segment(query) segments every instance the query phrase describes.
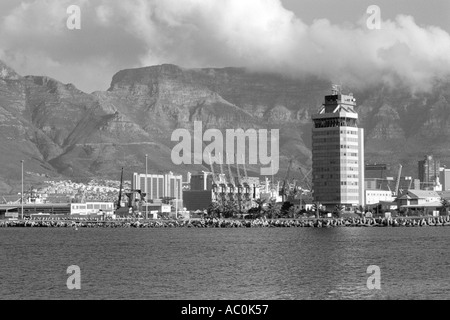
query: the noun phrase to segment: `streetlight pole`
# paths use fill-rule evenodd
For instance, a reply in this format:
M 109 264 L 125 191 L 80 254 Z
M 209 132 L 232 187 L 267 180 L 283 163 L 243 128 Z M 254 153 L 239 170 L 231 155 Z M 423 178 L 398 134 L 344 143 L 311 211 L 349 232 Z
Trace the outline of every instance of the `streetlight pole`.
M 303 191 L 301 188 L 300 193 L 300 212 L 299 212 L 300 214 L 303 210 L 302 205 L 302 195 Z M 294 217 L 295 219 L 295 216 Z
M 24 176 L 23 172 L 24 160 L 21 160 L 21 165 L 22 179 L 21 196 L 21 219 L 23 220 L 24 209 L 23 208 L 23 202 L 24 186 Z
M 175 214 L 176 212 L 175 217 L 177 220 L 178 210 L 178 182 L 176 178 L 175 180 L 175 190 L 176 196 L 175 194 L 176 200 L 175 198 L 176 203 L 176 207 L 175 210 L 176 208 Z
M 146 161 L 146 167 L 145 184 L 145 190 L 146 194 L 145 199 L 145 207 L 146 219 L 148 219 L 148 167 L 147 162 L 148 156 L 146 153 L 145 157 Z

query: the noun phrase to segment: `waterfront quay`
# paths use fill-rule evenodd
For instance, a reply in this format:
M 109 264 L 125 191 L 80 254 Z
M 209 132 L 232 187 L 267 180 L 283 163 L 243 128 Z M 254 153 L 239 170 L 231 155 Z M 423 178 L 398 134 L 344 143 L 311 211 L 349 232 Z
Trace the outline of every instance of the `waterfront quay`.
M 444 217 L 410 217 L 388 218 L 336 218 L 280 219 L 257 219 L 253 220 L 209 218 L 203 219 L 177 220 L 154 220 L 132 219 L 111 220 L 89 219 L 55 219 L 49 218 L 25 220 L 9 220 L 0 221 L 0 228 L 30 228 L 34 227 L 39 228 L 109 228 L 275 228 L 291 227 L 304 228 L 324 228 L 347 227 L 409 227 L 450 226 L 450 216 Z

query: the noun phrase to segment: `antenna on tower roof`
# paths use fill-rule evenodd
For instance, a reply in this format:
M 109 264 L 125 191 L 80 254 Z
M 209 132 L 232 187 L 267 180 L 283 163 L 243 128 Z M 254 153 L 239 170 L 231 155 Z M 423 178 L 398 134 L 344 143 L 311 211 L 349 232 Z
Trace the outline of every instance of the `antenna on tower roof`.
M 336 95 L 340 94 L 341 90 L 341 86 L 336 84 L 333 84 L 332 87 L 332 95 Z

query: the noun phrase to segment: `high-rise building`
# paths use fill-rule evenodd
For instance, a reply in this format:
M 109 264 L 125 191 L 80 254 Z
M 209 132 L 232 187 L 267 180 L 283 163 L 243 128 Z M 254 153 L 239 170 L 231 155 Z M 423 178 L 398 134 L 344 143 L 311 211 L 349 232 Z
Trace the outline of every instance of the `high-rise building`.
M 450 191 L 450 169 L 441 168 L 440 171 L 440 182 L 442 185 L 442 191 Z
M 386 175 L 388 168 L 387 164 L 366 164 L 365 167 L 365 179 L 386 179 L 387 175 Z
M 440 175 L 440 161 L 435 159 L 434 159 L 432 155 L 426 155 L 424 160 L 418 161 L 418 169 L 419 179 L 422 184 L 422 189 L 426 190 L 428 189 L 432 189 L 435 185 Z
M 386 174 L 388 168 L 387 164 L 365 164 L 365 180 L 364 187 L 366 191 L 367 196 L 367 190 L 389 190 L 389 181 Z M 368 200 L 366 195 L 366 204 L 370 204 Z
M 365 206 L 364 177 L 364 136 L 363 129 L 358 127 L 358 115 L 355 109 L 356 101 L 352 94 L 346 95 L 342 94 L 334 87 L 331 95 L 325 96 L 325 101 L 317 114 L 312 116 L 314 124 L 312 131 L 313 192 L 314 201 L 326 206 L 327 210 L 332 211 L 338 206 L 349 207 Z
M 183 190 L 182 185 L 182 175 L 175 175 L 171 172 L 168 174 L 147 174 L 147 184 L 146 181 L 146 174 L 133 173 L 132 189 L 139 190 L 146 193 L 146 200 L 153 200 L 165 198 L 169 198 L 182 199 Z
M 190 177 L 190 190 L 195 191 L 204 191 L 208 190 L 208 191 L 212 190 L 213 181 L 212 176 L 212 174 L 208 172 L 203 172 L 196 174 L 192 174 Z
M 228 181 L 226 175 L 221 175 L 220 181 L 214 180 L 212 172 L 203 172 L 191 175 L 190 190 L 183 191 L 183 200 L 187 210 L 205 210 L 213 202 L 224 204 L 234 203 L 240 209 L 247 210 L 255 206 L 255 200 L 263 197 L 261 196 L 259 187 L 260 183 L 259 177 L 247 177 L 239 179 L 235 177 L 234 182 Z M 215 179 L 220 179 L 217 175 Z

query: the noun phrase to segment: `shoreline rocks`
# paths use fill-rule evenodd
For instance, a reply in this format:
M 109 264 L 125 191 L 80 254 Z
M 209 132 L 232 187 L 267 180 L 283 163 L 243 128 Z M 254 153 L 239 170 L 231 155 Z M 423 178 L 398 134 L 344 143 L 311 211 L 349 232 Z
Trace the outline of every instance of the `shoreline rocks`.
M 221 219 L 213 218 L 190 220 L 143 220 L 131 219 L 119 220 L 61 219 L 56 220 L 48 219 L 20 220 L 12 221 L 6 220 L 0 221 L 0 228 L 71 228 L 75 229 L 82 228 L 185 228 L 286 228 L 284 227 L 293 228 L 325 228 L 348 227 L 407 227 L 450 226 L 450 216 L 443 217 L 411 218 L 335 218 L 331 219 L 327 218 L 319 219 L 273 219 L 269 220 L 265 219 L 246 220 L 232 219 Z

